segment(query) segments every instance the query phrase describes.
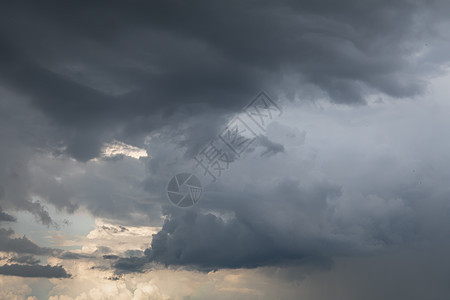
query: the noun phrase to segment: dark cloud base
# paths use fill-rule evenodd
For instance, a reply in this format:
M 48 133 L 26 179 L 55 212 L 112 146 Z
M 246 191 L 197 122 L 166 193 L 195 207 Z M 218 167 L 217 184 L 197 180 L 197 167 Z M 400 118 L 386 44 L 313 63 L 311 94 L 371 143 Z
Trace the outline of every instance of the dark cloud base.
M 254 268 L 263 266 L 284 265 L 300 265 L 304 264 L 313 265 L 319 269 L 330 268 L 332 264 L 332 258 L 324 255 L 317 251 L 312 251 L 305 248 L 286 247 L 277 243 L 268 236 L 260 233 L 234 219 L 226 222 L 212 214 L 202 214 L 189 212 L 182 216 L 170 218 L 164 224 L 162 230 L 153 236 L 152 246 L 144 252 L 144 257 L 119 258 L 113 265 L 118 273 L 127 272 L 140 272 L 150 269 L 152 263 L 175 267 L 185 267 L 206 272 L 226 268 L 230 269 L 243 268 Z
M 34 277 L 55 278 L 69 278 L 71 277 L 62 266 L 38 265 L 27 265 L 12 264 L 0 266 L 0 274 L 3 275 L 25 277 Z
M 219 110 L 236 111 L 259 91 L 265 90 L 278 95 L 280 90 L 292 95 L 306 84 L 314 86 L 333 102 L 360 105 L 373 91 L 401 98 L 421 94 L 426 86 L 423 75 L 431 70 L 440 71 L 440 63 L 430 58 L 416 58 L 413 54 L 424 49 L 424 40 L 431 41 L 434 27 L 441 19 L 430 14 L 438 8 L 444 11 L 447 7 L 439 1 L 365 1 L 363 6 L 356 0 L 336 1 L 237 1 L 215 2 L 200 0 L 188 2 L 156 1 L 117 1 L 80 2 L 76 1 L 3 1 L 0 16 L 0 82 L 19 93 L 30 96 L 33 105 L 58 126 L 52 134 L 53 143 L 64 147 L 66 153 L 82 162 L 97 157 L 102 143 L 115 138 L 135 143 L 142 134 L 166 126 L 174 127 L 185 121 L 177 112 L 181 110 L 199 116 Z M 283 81 L 286 75 L 296 79 L 289 84 Z M 197 110 L 199 104 L 205 104 L 206 109 Z M 122 85 L 122 91 L 113 90 Z
M 0 222 L 15 222 L 16 220 L 17 219 L 13 216 L 3 211 L 1 207 L 0 208 Z

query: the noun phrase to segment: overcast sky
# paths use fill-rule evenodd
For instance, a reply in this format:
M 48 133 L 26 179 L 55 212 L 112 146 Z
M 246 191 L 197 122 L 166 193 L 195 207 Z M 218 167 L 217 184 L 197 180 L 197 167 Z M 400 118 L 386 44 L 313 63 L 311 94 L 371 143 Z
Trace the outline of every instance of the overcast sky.
M 450 295 L 450 116 L 450 20 L 450 2 L 443 0 L 380 0 L 182 1 L 178 0 L 88 1 L 15 1 L 0 2 L 0 299 L 53 300 L 120 299 L 346 299 L 442 300 Z M 242 152 L 222 152 L 229 159 L 223 172 L 214 179 L 195 161 L 210 142 L 226 148 L 222 138 L 242 119 L 250 131 L 238 134 L 237 139 L 255 138 Z M 201 185 L 201 198 L 192 206 L 180 208 L 169 201 L 167 191 L 174 187 L 173 175 L 192 172 Z M 262 127 L 255 126 L 243 109 L 257 96 L 270 98 L 271 114 Z

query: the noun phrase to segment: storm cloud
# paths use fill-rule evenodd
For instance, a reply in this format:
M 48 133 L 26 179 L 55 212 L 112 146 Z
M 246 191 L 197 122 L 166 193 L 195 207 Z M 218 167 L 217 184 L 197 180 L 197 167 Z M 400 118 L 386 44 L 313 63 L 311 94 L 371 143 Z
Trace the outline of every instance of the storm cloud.
M 397 98 L 407 98 L 422 95 L 430 77 L 443 73 L 447 58 L 444 50 L 449 48 L 442 37 L 442 30 L 448 6 L 444 1 L 366 1 L 363 6 L 357 1 L 341 1 L 334 3 L 311 1 L 228 1 L 224 3 L 193 1 L 187 4 L 176 1 L 97 1 L 92 3 L 47 1 L 36 2 L 25 1 L 3 1 L 0 22 L 0 79 L 2 90 L 2 139 L 9 142 L 2 144 L 2 189 L 0 193 L 3 208 L 31 211 L 46 225 L 55 225 L 41 202 L 30 199 L 32 190 L 59 208 L 73 213 L 86 199 L 93 213 L 117 217 L 119 211 L 126 216 L 119 200 L 105 201 L 110 195 L 96 195 L 88 198 L 75 195 L 78 188 L 62 187 L 48 178 L 30 174 L 27 163 L 37 152 L 50 153 L 58 158 L 71 157 L 83 162 L 99 157 L 104 143 L 119 140 L 143 148 L 146 135 L 162 131 L 178 141 L 175 145 L 191 157 L 220 130 L 232 114 L 238 111 L 261 89 L 272 95 L 305 100 L 328 99 L 335 103 L 364 104 L 371 95 L 379 94 Z M 148 211 L 156 209 L 151 205 L 136 203 L 136 209 Z M 272 144 L 277 152 L 282 150 L 283 145 Z M 104 201 L 118 204 L 109 207 Z
M 10 265 L 6 265 L 0 266 L 0 274 L 4 275 L 26 277 L 34 277 L 57 278 L 66 278 L 71 277 L 62 266 L 53 266 L 47 265 L 43 266 L 39 265 L 26 265 L 12 264 Z
M 308 244 L 320 241 L 303 241 L 303 246 L 289 246 L 280 242 L 258 228 L 252 228 L 251 224 L 243 224 L 235 220 L 225 221 L 211 214 L 203 215 L 189 213 L 180 218 L 167 221 L 160 232 L 153 237 L 152 246 L 146 253 L 150 262 L 156 262 L 166 265 L 189 266 L 208 271 L 223 268 L 252 268 L 271 265 L 282 265 L 288 262 L 300 264 L 313 262 L 320 267 L 329 267 L 331 259 L 317 249 L 310 248 Z M 116 268 L 122 269 L 121 265 L 115 264 Z
M 77 290 L 69 295 L 74 299 L 104 295 L 124 299 L 157 297 L 174 299 L 195 298 L 196 277 L 219 278 L 225 284 L 204 297 L 210 299 L 215 292 L 227 299 L 260 299 L 271 286 L 264 284 L 263 276 L 280 280 L 268 298 L 297 299 L 296 290 L 315 286 L 305 274 L 314 269 L 331 289 L 313 299 L 327 299 L 338 294 L 347 299 L 361 299 L 354 289 L 349 280 L 375 264 L 379 273 L 366 277 L 368 290 L 385 280 L 378 274 L 422 274 L 428 264 L 440 274 L 449 273 L 437 266 L 450 244 L 450 191 L 448 187 L 450 160 L 448 87 L 450 5 L 444 0 L 357 1 L 353 0 L 209 1 L 205 0 L 57 1 L 6 0 L 0 4 L 0 238 L 1 261 L 0 274 L 20 277 L 71 278 L 50 291 L 58 300 L 66 297 L 63 292 L 72 283 Z M 215 182 L 208 181 L 205 171 L 193 163 L 194 157 L 262 90 L 283 110 L 282 116 L 257 133 L 255 143 L 240 155 L 234 154 L 231 164 Z M 166 191 L 170 178 L 181 172 L 194 172 L 202 184 L 202 199 L 194 206 L 183 210 L 170 204 Z M 160 293 L 150 276 L 168 271 L 176 278 L 185 272 L 189 287 L 174 296 L 172 285 Z M 389 295 L 410 295 L 401 281 L 386 290 Z M 432 274 L 416 286 L 431 286 L 446 291 Z M 241 273 L 260 277 L 258 282 L 239 287 Z M 335 293 L 330 283 L 338 273 L 347 285 Z M 407 254 L 416 263 L 391 261 Z M 288 286 L 292 289 L 289 294 L 277 293 Z M 135 278 L 145 278 L 149 286 Z
M 53 138 L 62 141 L 68 154 L 82 161 L 98 156 L 103 142 L 116 138 L 134 142 L 140 135 L 168 124 L 175 126 L 184 119 L 171 118 L 175 112 L 192 106 L 190 114 L 199 114 L 193 105 L 200 103 L 208 105 L 208 112 L 218 109 L 237 110 L 261 88 L 276 93 L 282 90 L 292 96 L 304 86 L 317 91 L 305 96 L 309 98 L 322 94 L 337 103 L 364 103 L 366 96 L 376 93 L 402 98 L 422 94 L 426 85 L 423 75 L 440 73 L 440 62 L 428 57 L 443 14 L 430 14 L 447 8 L 443 1 L 368 1 L 362 6 L 359 1 L 339 1 L 332 4 L 326 1 L 259 1 L 228 1 L 224 3 L 197 1 L 186 3 L 175 1 L 97 1 L 92 3 L 43 1 L 38 4 L 30 1 L 9 1 L 2 3 L 0 64 L 3 85 L 31 98 L 34 105 L 60 127 Z

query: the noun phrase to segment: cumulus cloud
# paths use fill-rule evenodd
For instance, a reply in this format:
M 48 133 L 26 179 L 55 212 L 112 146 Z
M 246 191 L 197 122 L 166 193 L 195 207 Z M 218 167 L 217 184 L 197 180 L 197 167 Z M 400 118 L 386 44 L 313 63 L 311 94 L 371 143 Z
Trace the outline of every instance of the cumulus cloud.
M 261 231 L 257 228 L 253 228 L 251 224 L 244 224 L 234 219 L 227 222 L 211 214 L 204 215 L 188 213 L 180 218 L 167 221 L 160 232 L 153 237 L 152 248 L 146 251 L 149 261 L 161 263 L 166 265 L 193 266 L 206 271 L 223 268 L 251 268 L 268 265 L 281 264 L 288 262 L 309 262 L 313 261 L 322 267 L 329 267 L 330 261 L 316 249 L 309 249 L 308 241 L 305 241 L 303 246 L 290 246 L 280 243 L 268 234 Z M 119 269 L 124 269 L 119 263 L 114 266 Z
M 27 299 L 28 300 L 36 300 L 32 297 L 26 298 L 32 291 L 31 287 L 27 283 L 22 277 L 0 276 L 0 287 L 1 285 L 0 294 L 0 298 L 6 299 L 17 300 Z
M 448 164 L 440 162 L 450 144 L 441 142 L 437 133 L 432 133 L 435 126 L 448 126 L 444 112 L 439 113 L 425 125 L 415 123 L 416 119 L 427 118 L 434 105 L 421 100 L 413 104 L 405 102 L 391 105 L 375 104 L 359 116 L 348 109 L 330 105 L 321 110 L 321 117 L 315 116 L 316 107 L 301 106 L 291 109 L 271 131 L 285 131 L 294 141 L 286 144 L 284 154 L 264 157 L 255 152 L 248 152 L 244 159 L 235 161 L 227 174 L 214 183 L 205 183 L 203 200 L 188 212 L 169 206 L 165 207 L 166 220 L 161 231 L 154 235 L 151 247 L 145 251 L 145 257 L 123 257 L 114 264 L 118 272 L 142 271 L 153 268 L 155 263 L 171 266 L 192 267 L 199 270 L 211 270 L 223 268 L 249 268 L 274 265 L 312 263 L 319 268 L 328 268 L 336 258 L 381 253 L 391 248 L 420 243 L 434 243 L 448 232 L 448 210 L 437 211 L 449 205 L 445 199 L 448 192 L 443 181 L 448 177 Z M 430 143 L 441 146 L 432 158 L 428 156 Z M 154 158 L 165 162 L 168 153 L 155 151 Z M 299 129 L 291 129 L 293 124 L 308 129 L 307 134 Z M 412 117 L 398 121 L 404 112 Z M 431 221 L 430 217 L 433 213 L 440 221 Z M 415 133 L 405 134 L 405 127 Z M 334 134 L 328 135 L 331 127 Z M 150 175 L 149 179 L 159 179 Z

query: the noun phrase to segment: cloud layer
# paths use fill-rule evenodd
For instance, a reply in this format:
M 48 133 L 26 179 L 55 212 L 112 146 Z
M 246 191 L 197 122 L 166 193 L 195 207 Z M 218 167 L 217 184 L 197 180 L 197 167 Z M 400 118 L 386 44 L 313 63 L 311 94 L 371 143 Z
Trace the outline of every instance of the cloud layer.
M 446 292 L 445 253 L 450 247 L 449 160 L 450 144 L 445 137 L 449 127 L 448 76 L 441 83 L 436 77 L 447 74 L 449 63 L 449 4 L 442 0 L 421 1 L 291 0 L 272 1 L 232 0 L 226 2 L 161 0 L 149 1 L 3 1 L 0 5 L 0 270 L 0 298 L 23 299 L 37 289 L 41 298 L 62 299 L 150 299 L 214 299 L 298 299 L 298 295 L 310 299 L 328 299 L 338 294 L 344 299 L 379 298 L 412 299 L 416 297 L 441 299 Z M 208 181 L 201 169 L 192 170 L 194 157 L 262 89 L 283 107 L 284 115 L 266 129 L 214 184 Z M 203 183 L 203 200 L 188 210 L 175 207 L 167 201 L 166 189 L 169 179 L 179 172 L 194 172 Z M 42 223 L 45 235 L 36 228 L 22 222 Z M 431 296 L 419 291 L 427 287 L 435 293 Z M 18 292 L 7 286 L 15 282 Z M 244 279 L 256 277 L 257 283 Z
M 190 114 L 201 114 L 202 110 L 196 107 L 199 103 L 207 104 L 209 114 L 212 109 L 236 110 L 259 90 L 265 89 L 278 94 L 281 90 L 290 95 L 302 90 L 317 91 L 303 96 L 311 98 L 321 94 L 338 103 L 364 103 L 367 96 L 376 92 L 401 98 L 422 94 L 426 84 L 425 75 L 440 73 L 442 63 L 449 58 L 434 54 L 433 46 L 446 47 L 439 39 L 442 12 L 447 8 L 445 2 L 389 1 L 370 1 L 361 6 L 358 1 L 340 1 L 334 4 L 314 1 L 281 1 L 275 2 L 229 1 L 220 4 L 200 0 L 185 4 L 174 1 L 151 1 L 128 4 L 118 1 L 88 3 L 43 1 L 38 5 L 32 2 L 9 2 L 3 3 L 0 59 L 3 85 L 31 98 L 32 104 L 58 125 L 53 141 L 62 142 L 68 154 L 82 161 L 98 156 L 103 143 L 114 138 L 132 141 L 146 132 L 184 121 L 170 117 L 177 111 L 188 109 Z

